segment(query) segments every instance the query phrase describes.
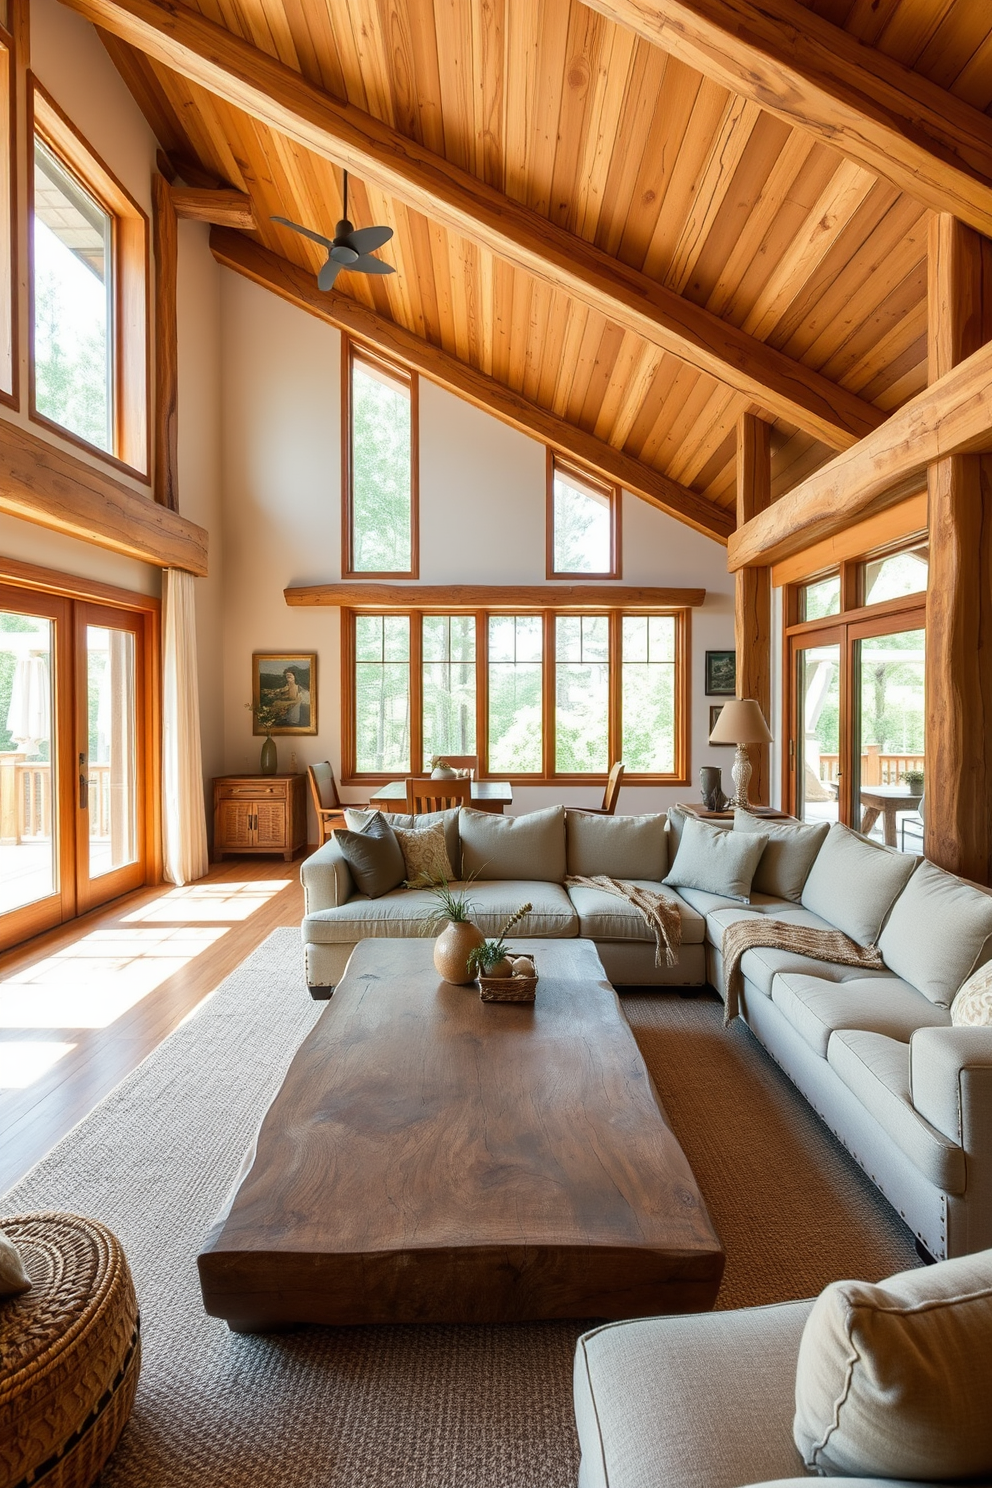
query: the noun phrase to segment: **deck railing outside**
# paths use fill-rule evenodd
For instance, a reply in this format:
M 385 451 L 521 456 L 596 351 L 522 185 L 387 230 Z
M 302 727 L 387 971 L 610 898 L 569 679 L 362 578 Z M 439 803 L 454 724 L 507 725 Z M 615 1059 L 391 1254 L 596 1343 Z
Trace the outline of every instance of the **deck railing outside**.
M 0 843 L 9 846 L 50 841 L 52 828 L 52 772 L 48 761 L 28 761 L 20 754 L 0 751 Z M 96 840 L 110 840 L 110 764 L 90 764 L 88 775 L 90 838 Z
M 900 754 L 882 753 L 879 746 L 869 745 L 861 755 L 860 785 L 899 785 L 903 774 L 909 771 L 924 771 L 924 754 Z M 839 777 L 839 754 L 821 753 L 819 757 L 819 779 L 825 783 L 836 783 Z

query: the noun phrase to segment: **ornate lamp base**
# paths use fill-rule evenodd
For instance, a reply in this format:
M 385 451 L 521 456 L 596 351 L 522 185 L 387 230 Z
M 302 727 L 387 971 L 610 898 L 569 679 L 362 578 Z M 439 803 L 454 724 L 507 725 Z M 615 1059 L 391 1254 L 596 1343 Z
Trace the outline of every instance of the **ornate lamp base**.
M 752 767 L 746 744 L 738 744 L 735 758 L 731 773 L 735 789 L 734 796 L 729 804 L 733 807 L 746 810 L 750 809 L 748 793 L 752 772 Z

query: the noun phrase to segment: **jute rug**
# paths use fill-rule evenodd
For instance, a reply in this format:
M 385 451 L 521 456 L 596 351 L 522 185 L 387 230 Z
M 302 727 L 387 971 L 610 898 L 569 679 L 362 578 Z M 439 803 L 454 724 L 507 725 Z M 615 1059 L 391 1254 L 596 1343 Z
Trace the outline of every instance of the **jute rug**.
M 144 1363 L 132 1420 L 103 1477 L 105 1488 L 265 1488 L 282 1484 L 361 1488 L 573 1488 L 578 1457 L 571 1414 L 571 1359 L 581 1323 L 478 1327 L 313 1328 L 271 1337 L 237 1336 L 201 1310 L 194 1256 L 239 1169 L 245 1150 L 295 1051 L 321 1010 L 304 992 L 297 931 L 276 931 L 203 1005 L 0 1202 L 0 1213 L 57 1207 L 99 1217 L 118 1233 L 133 1267 L 143 1316 Z M 908 1234 L 743 1028 L 721 1029 L 721 1005 L 711 996 L 689 1001 L 670 994 L 628 994 L 623 1001 L 677 1133 L 684 1144 L 729 1255 L 722 1307 L 808 1295 L 842 1274 L 875 1278 L 916 1263 Z

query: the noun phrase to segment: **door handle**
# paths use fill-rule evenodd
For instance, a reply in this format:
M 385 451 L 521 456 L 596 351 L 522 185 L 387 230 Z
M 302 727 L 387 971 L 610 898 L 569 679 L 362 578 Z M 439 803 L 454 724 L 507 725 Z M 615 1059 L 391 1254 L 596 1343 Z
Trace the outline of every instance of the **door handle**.
M 79 810 L 88 810 L 88 784 L 87 755 L 81 751 L 78 756 L 79 766 Z

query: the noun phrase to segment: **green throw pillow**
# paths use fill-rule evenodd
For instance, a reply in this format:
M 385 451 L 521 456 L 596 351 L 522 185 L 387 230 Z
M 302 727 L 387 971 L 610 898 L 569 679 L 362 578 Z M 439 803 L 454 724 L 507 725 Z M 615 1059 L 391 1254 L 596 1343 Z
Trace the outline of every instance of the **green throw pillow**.
M 406 865 L 400 844 L 394 832 L 381 812 L 375 812 L 360 831 L 336 829 L 333 839 L 347 863 L 359 892 L 371 898 L 377 898 L 402 884 L 406 877 Z

